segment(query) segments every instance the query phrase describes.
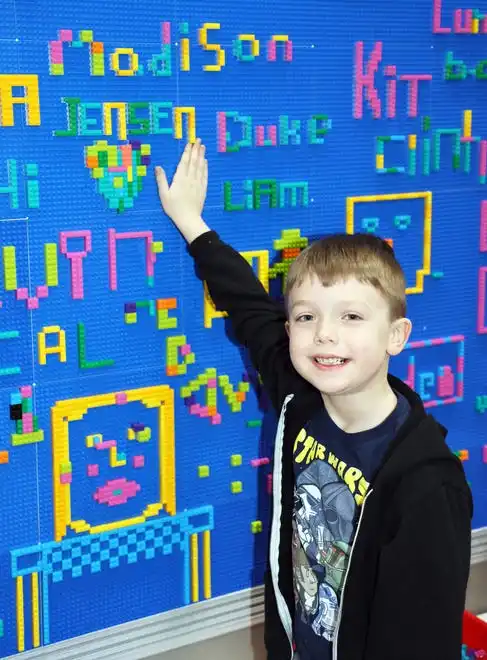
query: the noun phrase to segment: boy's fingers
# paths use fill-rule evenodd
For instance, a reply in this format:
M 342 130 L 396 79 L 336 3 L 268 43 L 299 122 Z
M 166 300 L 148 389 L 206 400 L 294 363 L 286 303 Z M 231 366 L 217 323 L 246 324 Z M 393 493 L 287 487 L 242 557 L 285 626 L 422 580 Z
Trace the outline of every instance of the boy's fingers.
M 191 148 L 190 175 L 195 176 L 198 167 L 200 147 L 200 139 L 198 138 Z
M 176 171 L 179 172 L 184 171 L 182 172 L 187 173 L 190 165 L 191 149 L 191 145 L 188 143 L 185 148 L 180 159 L 178 166 Z
M 158 186 L 159 195 L 162 197 L 166 195 L 169 189 L 166 175 L 164 171 L 161 167 L 157 166 L 155 170 L 157 186 Z
M 199 145 L 198 154 L 196 162 L 196 166 L 195 177 L 201 180 L 203 176 L 204 172 L 205 155 L 206 149 L 204 145 L 199 140 Z
M 208 163 L 207 159 L 204 159 L 203 164 L 201 171 L 201 179 L 202 183 L 206 186 L 207 185 L 208 177 Z

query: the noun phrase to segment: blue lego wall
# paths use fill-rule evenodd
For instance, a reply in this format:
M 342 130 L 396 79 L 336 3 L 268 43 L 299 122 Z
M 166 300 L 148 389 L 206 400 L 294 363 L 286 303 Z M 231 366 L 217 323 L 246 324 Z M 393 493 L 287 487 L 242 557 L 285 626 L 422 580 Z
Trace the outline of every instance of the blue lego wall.
M 392 370 L 417 389 L 430 411 L 449 428 L 449 444 L 463 459 L 476 501 L 475 527 L 487 526 L 487 380 L 487 119 L 485 111 L 487 21 L 481 7 L 468 9 L 457 0 L 302 0 L 184 2 L 0 0 L 0 238 L 1 244 L 0 353 L 0 657 L 260 584 L 265 565 L 274 418 L 246 355 L 229 339 L 225 323 L 206 297 L 181 238 L 160 209 L 152 170 L 157 163 L 172 173 L 186 141 L 200 135 L 208 146 L 210 180 L 205 219 L 248 258 L 273 295 L 280 296 L 289 263 L 311 240 L 330 232 L 372 231 L 392 241 L 407 274 L 409 313 L 415 324 L 410 343 Z

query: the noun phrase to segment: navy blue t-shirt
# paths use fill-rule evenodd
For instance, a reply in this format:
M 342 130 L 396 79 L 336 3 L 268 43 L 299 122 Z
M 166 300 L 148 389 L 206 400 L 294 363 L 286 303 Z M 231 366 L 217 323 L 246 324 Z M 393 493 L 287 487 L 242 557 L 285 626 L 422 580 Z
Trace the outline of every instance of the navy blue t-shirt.
M 350 435 L 339 428 L 324 409 L 307 423 L 295 440 L 293 453 L 295 482 L 293 524 L 293 568 L 296 611 L 294 626 L 295 641 L 300 660 L 332 660 L 332 642 L 336 627 L 342 589 L 358 521 L 360 508 L 374 474 L 379 467 L 389 445 L 408 416 L 410 408 L 406 399 L 397 393 L 398 403 L 392 414 L 376 428 Z

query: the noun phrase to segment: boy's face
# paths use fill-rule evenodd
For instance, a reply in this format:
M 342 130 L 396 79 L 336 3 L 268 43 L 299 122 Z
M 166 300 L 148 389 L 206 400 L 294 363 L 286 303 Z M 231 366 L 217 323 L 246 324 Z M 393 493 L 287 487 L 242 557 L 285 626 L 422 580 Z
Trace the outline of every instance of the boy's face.
M 407 341 L 411 330 L 410 320 L 404 319 L 391 321 L 388 301 L 371 285 L 351 278 L 326 287 L 314 276 L 305 279 L 301 285 L 293 288 L 288 299 L 288 329 L 290 340 L 290 353 L 293 364 L 299 374 L 324 394 L 330 396 L 364 392 L 372 389 L 387 377 L 389 356 L 400 353 Z

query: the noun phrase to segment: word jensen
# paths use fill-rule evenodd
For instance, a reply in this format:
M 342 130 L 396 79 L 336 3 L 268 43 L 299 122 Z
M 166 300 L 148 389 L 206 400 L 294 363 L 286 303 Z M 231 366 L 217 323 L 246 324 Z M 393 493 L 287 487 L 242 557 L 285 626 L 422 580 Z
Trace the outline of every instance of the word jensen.
M 192 106 L 176 106 L 170 101 L 136 102 L 105 102 L 101 103 L 83 102 L 78 98 L 66 97 L 62 99 L 66 106 L 67 116 L 67 128 L 53 131 L 54 137 L 70 137 L 81 136 L 98 137 L 116 135 L 121 140 L 126 140 L 129 136 L 152 135 L 167 135 L 176 139 L 182 139 L 185 131 L 187 141 L 194 142 L 197 134 L 197 117 L 196 108 Z M 306 130 L 302 129 L 302 120 L 292 119 L 287 115 L 280 115 L 275 123 L 262 124 L 256 123 L 251 115 L 244 115 L 234 111 L 218 111 L 216 115 L 217 133 L 217 148 L 219 152 L 237 152 L 242 148 L 274 146 L 286 146 L 292 144 L 300 144 L 303 137 L 311 144 L 323 144 L 324 138 L 331 128 L 331 122 L 325 114 L 316 114 L 307 120 Z

